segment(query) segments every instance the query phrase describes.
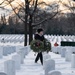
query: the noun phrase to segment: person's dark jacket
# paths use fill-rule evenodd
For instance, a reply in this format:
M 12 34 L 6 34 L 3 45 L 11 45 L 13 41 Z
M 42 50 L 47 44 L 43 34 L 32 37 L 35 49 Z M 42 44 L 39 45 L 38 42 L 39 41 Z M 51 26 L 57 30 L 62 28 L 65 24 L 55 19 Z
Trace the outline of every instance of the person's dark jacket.
M 35 34 L 34 38 L 37 40 L 43 41 L 45 39 L 43 35 L 41 36 L 37 34 Z

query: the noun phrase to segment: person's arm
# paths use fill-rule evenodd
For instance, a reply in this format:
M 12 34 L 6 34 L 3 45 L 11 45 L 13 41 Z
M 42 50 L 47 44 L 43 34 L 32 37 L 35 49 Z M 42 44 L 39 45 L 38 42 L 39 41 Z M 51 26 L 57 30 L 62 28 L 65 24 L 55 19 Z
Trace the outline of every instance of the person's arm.
M 44 34 L 42 37 L 44 41 L 45 39 Z
M 34 38 L 37 40 L 39 39 L 38 35 L 36 33 Z
M 36 39 L 37 34 L 35 34 L 34 39 Z

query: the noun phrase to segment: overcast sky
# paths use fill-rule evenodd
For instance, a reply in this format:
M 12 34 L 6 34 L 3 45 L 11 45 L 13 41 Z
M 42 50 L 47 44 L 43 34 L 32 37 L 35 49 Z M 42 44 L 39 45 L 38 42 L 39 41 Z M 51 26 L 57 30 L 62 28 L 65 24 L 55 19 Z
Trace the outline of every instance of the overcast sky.
M 4 3 L 2 5 L 0 5 L 0 15 L 5 13 L 6 16 L 9 15 L 11 12 L 12 11 L 12 8 L 9 5 L 6 5 L 6 3 Z M 17 4 L 18 1 L 20 3 L 21 0 L 16 0 L 12 3 L 13 6 L 17 6 L 18 4 Z M 1 4 L 4 0 L 0 0 L 0 4 Z M 4 8 L 1 7 L 5 6 Z M 6 0 L 5 0 L 6 1 Z
M 6 4 L 0 5 L 0 14 L 4 14 L 5 13 L 6 15 L 9 15 L 11 13 L 11 11 L 12 10 L 11 7 L 9 5 L 5 7 L 5 9 L 3 9 L 1 7 L 4 6 Z M 20 3 L 21 1 L 24 1 L 24 0 L 16 0 L 12 3 L 13 4 L 13 6 L 17 6 L 18 4 L 16 2 Z M 43 0 L 44 1 L 48 3 L 50 3 L 55 1 L 56 2 L 59 1 L 59 0 Z M 64 3 L 68 4 L 68 1 L 72 1 L 72 0 L 60 0 L 61 1 Z M 63 5 L 62 4 L 60 4 L 60 9 L 62 9 L 62 10 L 66 7 L 63 7 Z M 3 0 L 0 0 L 0 4 Z M 42 0 L 39 0 L 39 1 L 42 1 Z M 6 0 L 5 0 L 6 1 Z M 6 9 L 6 10 L 5 9 Z

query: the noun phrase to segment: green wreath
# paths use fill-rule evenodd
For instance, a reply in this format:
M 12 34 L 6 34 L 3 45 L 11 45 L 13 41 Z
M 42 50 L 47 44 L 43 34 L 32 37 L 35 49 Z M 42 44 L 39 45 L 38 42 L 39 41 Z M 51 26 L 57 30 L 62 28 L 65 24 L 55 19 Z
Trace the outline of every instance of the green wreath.
M 48 51 L 47 52 L 51 51 L 51 44 L 46 38 L 44 41 L 44 51 Z
M 44 51 L 49 52 L 51 49 L 51 44 L 46 38 L 44 41 L 36 40 L 32 40 L 32 42 L 30 44 L 30 48 L 35 52 L 46 52 Z
M 42 41 L 38 40 L 33 40 L 30 45 L 30 48 L 35 52 L 41 52 L 42 51 L 44 47 L 44 43 Z

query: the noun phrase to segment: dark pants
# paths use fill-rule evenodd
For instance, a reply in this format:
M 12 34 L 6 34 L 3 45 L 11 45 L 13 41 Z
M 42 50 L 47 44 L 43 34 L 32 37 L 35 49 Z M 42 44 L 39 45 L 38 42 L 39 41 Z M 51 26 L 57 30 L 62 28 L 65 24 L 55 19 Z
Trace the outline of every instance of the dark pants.
M 41 52 L 37 54 L 35 61 L 36 64 L 39 59 L 40 59 L 42 66 L 43 64 L 43 57 L 42 52 Z

